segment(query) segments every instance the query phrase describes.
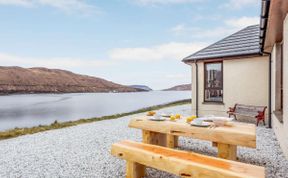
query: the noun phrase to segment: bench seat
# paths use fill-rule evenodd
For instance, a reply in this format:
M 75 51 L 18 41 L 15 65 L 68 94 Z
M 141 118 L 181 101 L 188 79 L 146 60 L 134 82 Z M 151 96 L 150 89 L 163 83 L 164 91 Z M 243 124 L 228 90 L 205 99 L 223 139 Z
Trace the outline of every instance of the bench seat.
M 237 119 L 236 115 L 246 116 L 248 117 L 252 117 L 257 119 L 257 121 L 256 125 L 258 126 L 260 120 L 261 121 L 262 120 L 265 126 L 265 110 L 268 108 L 265 106 L 257 106 L 249 105 L 239 104 L 235 104 L 234 107 L 229 107 L 229 110 L 227 112 L 229 115 L 229 117 L 234 116 L 237 121 Z
M 265 178 L 265 171 L 263 167 L 227 160 L 219 158 L 212 157 L 190 152 L 176 150 L 169 148 L 153 145 L 135 142 L 133 141 L 123 141 L 113 144 L 112 147 L 111 154 L 127 161 L 126 174 L 126 178 L 140 178 L 145 176 L 145 166 L 151 167 L 160 170 L 168 172 L 182 177 L 205 178 Z

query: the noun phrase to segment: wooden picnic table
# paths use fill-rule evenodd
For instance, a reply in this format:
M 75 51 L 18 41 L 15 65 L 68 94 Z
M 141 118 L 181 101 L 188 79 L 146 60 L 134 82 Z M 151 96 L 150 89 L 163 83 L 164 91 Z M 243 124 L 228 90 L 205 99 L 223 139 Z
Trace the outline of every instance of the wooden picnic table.
M 163 146 L 173 148 L 178 146 L 178 136 L 189 137 L 204 140 L 211 141 L 213 145 L 218 148 L 218 157 L 231 160 L 237 160 L 237 146 L 241 146 L 253 148 L 256 148 L 256 126 L 252 124 L 233 122 L 230 126 L 208 127 L 198 127 L 192 126 L 184 121 L 184 119 L 179 120 L 175 122 L 167 120 L 163 121 L 151 121 L 148 116 L 140 116 L 129 121 L 129 127 L 134 128 L 141 129 L 142 131 L 143 143 L 145 143 Z

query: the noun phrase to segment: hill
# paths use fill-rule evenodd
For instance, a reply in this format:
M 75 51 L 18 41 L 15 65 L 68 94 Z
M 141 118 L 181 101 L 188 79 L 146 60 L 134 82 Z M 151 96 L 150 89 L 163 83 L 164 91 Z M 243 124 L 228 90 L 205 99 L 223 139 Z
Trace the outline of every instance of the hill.
M 129 87 L 133 88 L 139 91 L 151 91 L 153 90 L 149 87 L 144 85 L 130 85 Z
M 108 81 L 104 79 L 85 75 L 81 75 L 73 73 L 69 71 L 57 69 L 51 69 L 38 67 L 32 68 L 10 67 L 0 67 L 0 94 L 21 93 L 67 93 L 90 92 L 133 92 L 138 91 L 133 88 Z
M 179 85 L 166 89 L 162 90 L 165 91 L 186 91 L 191 90 L 191 84 L 182 84 L 184 85 Z

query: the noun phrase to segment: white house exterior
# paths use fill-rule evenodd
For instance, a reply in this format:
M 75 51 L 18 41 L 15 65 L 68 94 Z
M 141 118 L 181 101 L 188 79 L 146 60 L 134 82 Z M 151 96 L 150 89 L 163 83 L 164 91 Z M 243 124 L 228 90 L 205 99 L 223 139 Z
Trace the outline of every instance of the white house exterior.
M 269 59 L 268 55 L 262 55 L 260 50 L 259 37 L 259 25 L 254 25 L 245 28 L 185 58 L 183 61 L 187 64 L 191 65 L 192 71 L 192 113 L 199 116 L 212 115 L 227 116 L 227 111 L 229 107 L 233 107 L 236 103 L 260 106 L 268 106 L 269 84 Z
M 271 54 L 271 81 L 271 113 L 272 127 L 277 137 L 281 147 L 283 151 L 288 159 L 288 0 L 271 0 L 262 2 L 261 25 L 260 23 L 261 31 L 260 35 L 261 43 L 261 50 L 265 53 Z
M 212 115 L 227 116 L 226 111 L 236 103 L 260 106 L 267 106 L 266 119 L 268 122 L 268 127 L 273 128 L 282 149 L 288 159 L 288 0 L 262 0 L 260 26 L 254 25 L 241 30 L 183 59 L 183 62 L 190 65 L 192 70 L 192 111 L 196 116 Z

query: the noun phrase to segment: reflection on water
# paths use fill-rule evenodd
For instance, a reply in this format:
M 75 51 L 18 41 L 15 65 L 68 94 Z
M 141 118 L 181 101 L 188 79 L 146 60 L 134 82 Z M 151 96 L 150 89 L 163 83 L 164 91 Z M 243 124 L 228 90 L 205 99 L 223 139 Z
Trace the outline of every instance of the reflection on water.
M 156 105 L 178 100 L 190 98 L 190 91 L 154 91 L 152 92 L 124 93 L 91 93 L 69 94 L 44 94 L 20 95 L 0 96 L 0 130 L 4 130 L 17 127 L 29 127 L 41 124 L 50 124 L 56 120 L 61 121 L 76 120 L 82 118 L 88 118 L 127 112 L 149 106 Z

